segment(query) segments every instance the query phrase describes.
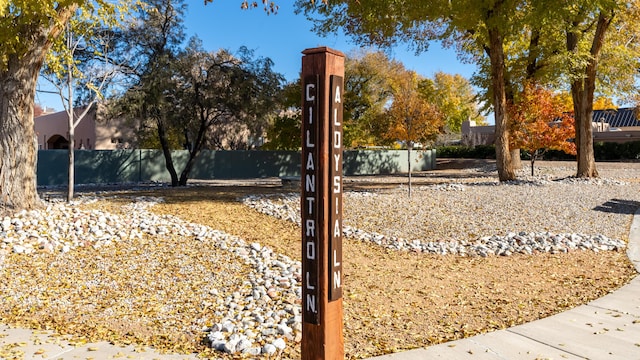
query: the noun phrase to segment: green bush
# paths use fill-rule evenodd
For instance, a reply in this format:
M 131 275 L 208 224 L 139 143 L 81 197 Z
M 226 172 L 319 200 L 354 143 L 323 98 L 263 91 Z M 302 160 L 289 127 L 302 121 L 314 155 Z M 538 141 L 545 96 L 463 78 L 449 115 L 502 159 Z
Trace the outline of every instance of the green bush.
M 640 141 L 632 141 L 634 142 L 629 142 L 625 143 L 627 148 L 626 150 L 628 157 L 628 159 L 633 160 L 635 160 L 640 159 Z
M 543 156 L 543 160 L 558 161 L 566 161 L 570 160 L 574 161 L 576 160 L 576 156 L 574 155 L 568 154 L 562 151 L 556 150 L 548 150 Z
M 602 142 L 594 143 L 594 153 L 596 161 L 607 161 L 636 160 L 640 159 L 640 141 L 633 141 L 624 143 Z M 481 145 L 474 147 L 457 145 L 455 146 L 443 146 L 437 148 L 437 158 L 465 158 L 488 159 L 495 159 L 495 145 Z M 549 150 L 543 156 L 543 160 L 576 160 L 576 156 L 567 154 L 561 151 Z M 524 152 L 520 152 L 523 160 L 529 159 Z
M 640 158 L 640 141 L 635 141 L 631 142 L 622 143 L 600 142 L 594 144 L 594 153 L 597 161 L 629 160 L 636 160 Z
M 436 148 L 437 158 L 464 158 L 487 159 L 495 159 L 495 145 L 480 145 L 475 147 L 456 145 L 454 146 L 444 146 Z

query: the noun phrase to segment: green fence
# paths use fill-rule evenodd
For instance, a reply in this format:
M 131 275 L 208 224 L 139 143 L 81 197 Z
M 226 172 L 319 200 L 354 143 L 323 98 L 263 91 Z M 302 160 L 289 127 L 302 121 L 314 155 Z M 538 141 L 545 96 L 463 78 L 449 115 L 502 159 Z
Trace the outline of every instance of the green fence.
M 165 166 L 164 157 L 161 150 L 75 150 L 75 184 L 132 183 L 153 181 L 166 182 L 171 180 Z M 293 177 L 300 176 L 301 156 L 299 152 L 289 151 L 203 151 L 198 157 L 189 177 L 191 179 L 243 179 L 277 177 Z M 343 168 L 345 176 L 364 175 L 395 174 L 408 173 L 407 150 L 359 150 L 344 152 Z M 68 154 L 66 150 L 38 150 L 37 179 L 39 186 L 63 185 L 67 184 L 68 170 Z M 412 151 L 412 171 L 422 171 L 435 169 L 435 150 Z M 176 151 L 172 153 L 176 170 L 180 173 L 186 164 L 188 157 L 188 151 Z

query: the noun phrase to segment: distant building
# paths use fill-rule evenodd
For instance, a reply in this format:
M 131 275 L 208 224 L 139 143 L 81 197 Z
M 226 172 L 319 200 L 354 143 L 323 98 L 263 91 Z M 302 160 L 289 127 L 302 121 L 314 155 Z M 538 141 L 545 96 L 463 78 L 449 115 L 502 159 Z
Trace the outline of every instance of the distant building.
M 640 141 L 640 122 L 636 108 L 618 108 L 620 109 L 600 110 L 594 110 L 592 126 L 594 142 L 616 142 L 620 143 L 634 141 Z M 493 144 L 495 140 L 495 126 L 475 126 L 474 121 L 465 121 L 462 125 L 462 142 L 464 145 L 471 146 Z
M 75 149 L 109 150 L 129 148 L 132 138 L 132 131 L 120 121 L 116 120 L 96 120 L 96 111 L 90 111 L 82 120 L 75 129 Z M 38 149 L 42 150 L 55 149 L 68 149 L 69 145 L 68 120 L 66 111 L 51 113 L 46 113 L 34 119 L 38 145 Z M 83 109 L 79 108 L 75 110 L 76 114 L 80 114 Z
M 470 146 L 486 145 L 493 144 L 495 140 L 495 126 L 491 125 L 487 126 L 476 126 L 475 121 L 471 120 L 467 120 L 462 123 L 461 128 L 462 136 L 461 141 L 463 145 Z
M 107 119 L 100 115 L 100 111 L 90 111 L 75 129 L 75 148 L 91 150 L 110 150 L 135 148 L 139 143 L 135 133 L 134 127 L 140 127 L 139 123 L 135 125 L 118 119 Z M 247 125 L 239 122 L 227 121 L 212 127 L 207 135 L 207 140 L 202 149 L 229 150 L 244 150 L 260 148 L 264 143 L 266 135 L 262 133 L 258 136 L 253 135 Z M 38 143 L 38 149 L 42 150 L 57 149 L 68 149 L 69 143 L 67 113 L 64 111 L 52 113 L 45 113 L 34 119 Z M 180 140 L 184 141 L 183 148 L 188 150 L 195 135 L 186 131 Z M 83 108 L 78 108 L 74 111 L 79 115 L 83 110 Z

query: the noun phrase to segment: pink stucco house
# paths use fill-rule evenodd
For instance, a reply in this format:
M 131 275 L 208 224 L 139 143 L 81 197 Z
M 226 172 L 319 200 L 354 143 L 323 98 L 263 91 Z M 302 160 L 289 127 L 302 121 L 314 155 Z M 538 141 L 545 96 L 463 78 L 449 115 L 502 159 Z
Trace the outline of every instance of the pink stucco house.
M 113 120 L 104 120 L 96 121 L 96 111 L 90 111 L 75 129 L 75 149 L 110 150 L 128 148 L 128 143 L 123 139 L 129 139 L 132 137 L 126 135 L 131 132 L 121 121 Z M 34 119 L 38 145 L 38 149 L 42 150 L 55 149 L 67 149 L 69 144 L 67 117 L 67 113 L 64 111 L 40 115 Z M 82 109 L 76 109 L 76 113 L 81 113 Z

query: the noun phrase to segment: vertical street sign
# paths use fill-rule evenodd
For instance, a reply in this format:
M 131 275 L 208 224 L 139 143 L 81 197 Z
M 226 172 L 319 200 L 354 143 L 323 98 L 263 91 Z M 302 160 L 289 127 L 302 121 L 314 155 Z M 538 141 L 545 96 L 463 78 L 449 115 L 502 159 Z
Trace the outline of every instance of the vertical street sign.
M 315 75 L 305 76 L 303 91 L 304 118 L 303 123 L 303 140 L 301 217 L 303 230 L 302 234 L 303 264 L 303 296 L 302 301 L 303 319 L 307 322 L 314 324 L 319 324 L 319 301 L 320 297 L 319 264 L 319 239 L 320 223 L 319 202 L 322 200 L 318 198 L 321 174 L 319 174 L 320 160 L 318 137 L 318 98 L 319 76 Z
M 330 229 L 329 255 L 330 261 L 329 267 L 330 271 L 329 278 L 329 301 L 337 300 L 342 297 L 342 187 L 342 159 L 343 150 L 342 139 L 342 124 L 343 112 L 342 99 L 343 77 L 335 75 L 330 75 L 330 96 L 329 100 L 330 108 L 330 170 L 331 188 L 329 221 Z
M 303 50 L 302 65 L 302 161 L 301 194 L 302 240 L 302 309 L 303 331 L 301 350 L 302 359 L 344 359 L 342 288 L 343 284 L 342 257 L 342 153 L 343 143 L 342 139 L 344 63 L 344 56 L 341 52 L 324 47 Z

